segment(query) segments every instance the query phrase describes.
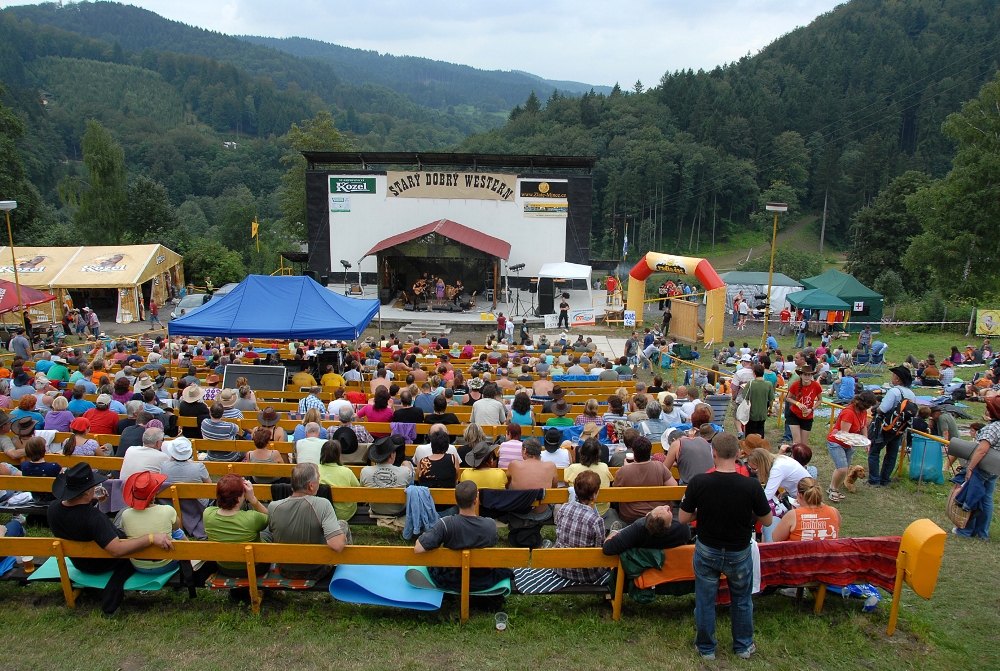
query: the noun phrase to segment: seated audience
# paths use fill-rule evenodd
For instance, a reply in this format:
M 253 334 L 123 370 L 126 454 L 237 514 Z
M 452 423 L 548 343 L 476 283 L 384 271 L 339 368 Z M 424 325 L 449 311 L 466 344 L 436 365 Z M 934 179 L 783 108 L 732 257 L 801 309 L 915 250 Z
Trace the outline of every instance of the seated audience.
M 384 437 L 374 441 L 368 451 L 368 459 L 376 465 L 365 466 L 361 471 L 360 481 L 363 487 L 384 488 L 402 488 L 414 483 L 414 471 L 412 465 L 409 461 L 404 461 L 401 466 L 394 466 L 394 460 L 397 446 L 391 437 Z M 400 517 L 405 515 L 405 503 L 371 503 L 370 508 L 372 516 Z
M 53 484 L 52 493 L 55 499 L 48 507 L 47 516 L 49 527 L 56 538 L 82 542 L 95 542 L 109 554 L 112 558 L 75 558 L 73 562 L 75 569 L 83 573 L 98 575 L 113 572 L 103 592 L 102 609 L 106 616 L 114 616 L 124 597 L 124 584 L 134 571 L 132 563 L 125 556 L 154 545 L 163 550 L 173 550 L 171 536 L 163 533 L 148 534 L 132 539 L 123 539 L 109 517 L 92 504 L 95 499 L 95 489 L 108 478 L 81 462 L 58 475 Z
M 121 526 L 128 539 L 147 537 L 151 534 L 171 535 L 172 540 L 185 540 L 186 536 L 181 528 L 181 520 L 172 506 L 154 503 L 156 495 L 167 479 L 165 475 L 144 471 L 131 475 L 124 483 L 122 495 L 126 507 L 121 514 Z M 137 572 L 149 574 L 161 574 L 170 572 L 178 568 L 179 560 L 160 559 L 154 560 L 130 559 Z
M 320 483 L 335 487 L 359 487 L 360 483 L 353 471 L 341 464 L 341 448 L 339 442 L 335 440 L 327 440 L 323 445 L 320 456 L 319 470 L 320 478 Z M 357 511 L 357 502 L 334 502 L 333 506 L 339 520 L 350 520 Z
M 571 453 L 571 442 L 563 440 L 562 433 L 559 429 L 553 428 L 547 430 L 544 436 L 544 450 L 541 455 L 541 461 L 554 463 L 557 468 L 568 468 L 573 461 L 573 456 Z
M 590 548 L 603 547 L 605 539 L 604 521 L 593 507 L 601 487 L 601 478 L 597 473 L 588 470 L 580 473 L 576 476 L 574 484 L 576 499 L 559 507 L 555 516 L 556 526 L 556 548 Z M 560 577 L 582 583 L 596 583 L 608 573 L 609 569 L 603 568 L 558 568 L 554 570 Z
M 797 501 L 800 506 L 785 513 L 774 530 L 772 536 L 773 541 L 788 541 L 832 540 L 838 538 L 841 521 L 841 516 L 837 509 L 824 503 L 822 489 L 814 479 L 808 477 L 800 480 L 797 485 Z
M 270 502 L 268 509 L 268 528 L 272 542 L 299 544 L 323 544 L 338 553 L 351 543 L 351 533 L 347 522 L 338 519 L 332 503 L 327 499 L 316 496 L 320 483 L 317 465 L 312 462 L 295 465 L 291 477 L 292 495 L 288 498 Z M 333 570 L 333 565 L 320 565 L 283 563 L 278 566 L 284 578 L 293 579 L 320 580 Z
M 619 531 L 612 531 L 603 544 L 604 555 L 619 555 L 628 550 L 635 548 L 664 549 L 682 546 L 690 541 L 690 530 L 687 524 L 682 524 L 674 519 L 669 505 L 663 505 L 655 508 L 643 517 L 626 526 Z
M 507 475 L 505 471 L 496 467 L 497 457 L 492 445 L 484 440 L 474 445 L 465 457 L 465 465 L 469 467 L 461 470 L 460 481 L 474 481 L 479 489 L 505 489 L 508 483 Z
M 500 538 L 494 520 L 477 516 L 478 489 L 474 481 L 459 482 L 455 487 L 455 496 L 459 511 L 457 515 L 442 518 L 429 530 L 423 533 L 415 544 L 414 551 L 418 554 L 428 552 L 443 546 L 452 550 L 459 550 L 494 547 Z M 473 568 L 470 572 L 469 588 L 474 591 L 486 590 L 502 580 L 513 577 L 513 571 L 505 568 Z M 438 587 L 454 590 L 461 589 L 462 569 L 430 566 L 429 575 Z
M 627 463 L 618 470 L 615 478 L 614 487 L 622 487 L 675 486 L 677 484 L 670 472 L 661 461 L 651 460 L 651 443 L 647 438 L 638 437 L 633 440 L 632 449 L 634 456 L 634 463 Z M 644 516 L 654 508 L 665 503 L 660 501 L 647 501 L 643 502 L 623 502 L 619 504 L 619 516 L 624 522 L 629 524 Z
M 610 487 L 614 478 L 607 464 L 601 460 L 602 444 L 595 438 L 589 438 L 582 443 L 577 450 L 577 455 L 579 459 L 579 463 L 572 464 L 564 470 L 564 480 L 569 487 L 573 487 L 577 476 L 581 473 L 587 471 L 592 471 L 598 474 L 602 487 Z M 610 508 L 610 503 L 604 502 L 598 502 L 595 507 L 599 515 L 606 517 Z
M 510 482 L 509 489 L 514 490 L 543 489 L 556 488 L 558 484 L 558 473 L 555 464 L 541 461 L 542 446 L 536 438 L 528 438 L 522 442 L 522 460 L 511 461 L 508 467 L 508 475 Z M 533 509 L 532 514 L 543 514 L 549 510 L 548 504 L 541 503 Z

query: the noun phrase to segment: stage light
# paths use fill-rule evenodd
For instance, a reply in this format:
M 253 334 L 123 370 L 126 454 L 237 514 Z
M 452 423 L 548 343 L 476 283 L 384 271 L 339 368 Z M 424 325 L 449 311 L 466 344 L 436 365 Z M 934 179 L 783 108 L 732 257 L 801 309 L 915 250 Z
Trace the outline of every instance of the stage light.
M 345 270 L 349 270 L 352 266 L 353 265 L 349 262 L 345 260 L 340 260 L 341 265 L 342 265 Z
M 525 268 L 526 264 L 524 263 L 508 266 L 508 270 L 515 272 L 519 271 Z

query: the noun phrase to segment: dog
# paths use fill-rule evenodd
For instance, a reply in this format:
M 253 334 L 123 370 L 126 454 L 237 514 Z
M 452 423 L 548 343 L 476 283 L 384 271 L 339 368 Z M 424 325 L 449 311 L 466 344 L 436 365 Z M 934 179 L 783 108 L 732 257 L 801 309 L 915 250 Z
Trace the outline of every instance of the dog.
M 850 467 L 850 468 L 844 484 L 847 490 L 852 493 L 856 493 L 857 491 L 856 481 L 859 479 L 864 479 L 866 476 L 866 471 L 862 466 L 857 465 Z

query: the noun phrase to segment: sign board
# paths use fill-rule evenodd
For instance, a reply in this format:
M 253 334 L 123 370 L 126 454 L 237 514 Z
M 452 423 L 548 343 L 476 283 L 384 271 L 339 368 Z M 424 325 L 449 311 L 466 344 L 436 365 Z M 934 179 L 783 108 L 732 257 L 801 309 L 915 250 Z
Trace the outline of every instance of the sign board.
M 636 323 L 636 312 L 633 310 L 625 310 L 623 313 L 623 322 L 624 326 L 629 327 L 634 327 Z
M 376 194 L 376 179 L 373 177 L 329 177 L 329 190 L 331 195 L 347 195 L 361 193 Z
M 564 180 L 521 180 L 519 190 L 521 198 L 543 199 L 560 199 L 565 200 L 568 196 L 568 182 Z
M 864 302 L 862 301 L 855 301 L 853 305 L 853 311 L 855 312 L 859 312 L 859 313 L 864 311 Z
M 554 329 L 558 328 L 558 315 L 554 313 L 544 315 L 544 329 Z
M 517 176 L 506 174 L 460 172 L 409 172 L 387 171 L 387 198 L 403 197 L 408 198 L 479 199 L 513 202 Z
M 569 315 L 569 321 L 571 326 L 591 326 L 596 325 L 595 312 L 594 308 L 588 308 L 586 309 L 570 310 Z
M 222 388 L 236 388 L 236 380 L 240 377 L 246 377 L 251 388 L 257 390 L 284 391 L 286 387 L 287 369 L 283 366 L 245 365 L 241 364 L 230 364 L 225 367 L 222 382 Z
M 1000 336 L 1000 310 L 978 310 L 976 321 L 976 334 L 980 336 Z
M 330 212 L 351 212 L 351 200 L 349 196 L 342 196 L 330 195 Z

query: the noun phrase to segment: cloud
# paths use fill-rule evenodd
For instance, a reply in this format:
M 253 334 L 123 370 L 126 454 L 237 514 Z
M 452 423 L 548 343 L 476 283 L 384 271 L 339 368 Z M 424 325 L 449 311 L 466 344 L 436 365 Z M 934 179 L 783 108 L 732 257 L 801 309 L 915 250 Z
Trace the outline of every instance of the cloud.
M 224 33 L 284 37 L 299 36 L 396 55 L 411 55 L 469 65 L 483 69 L 524 70 L 547 78 L 629 86 L 638 78 L 648 85 L 656 84 L 664 72 L 690 68 L 713 68 L 759 50 L 777 37 L 807 23 L 840 3 L 835 0 L 631 0 L 612 2 L 550 0 L 541 3 L 516 0 L 501 2 L 370 0 L 363 2 L 248 0 L 130 0 L 134 3 L 171 19 Z

